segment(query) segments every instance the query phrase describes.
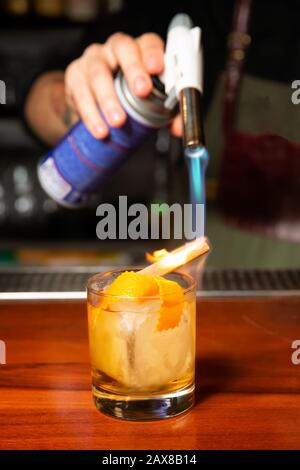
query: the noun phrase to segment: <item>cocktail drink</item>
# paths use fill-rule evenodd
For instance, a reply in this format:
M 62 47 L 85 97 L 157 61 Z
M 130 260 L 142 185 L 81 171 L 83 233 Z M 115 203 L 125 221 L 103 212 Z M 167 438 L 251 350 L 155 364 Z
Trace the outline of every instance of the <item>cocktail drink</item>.
M 94 401 L 99 410 L 116 417 L 133 420 L 152 420 L 174 416 L 185 411 L 193 405 L 194 395 L 195 345 L 195 314 L 196 306 L 195 285 L 193 279 L 186 275 L 175 273 L 162 277 L 156 277 L 133 271 L 125 271 L 121 270 L 93 276 L 88 282 L 88 317 L 90 350 Z

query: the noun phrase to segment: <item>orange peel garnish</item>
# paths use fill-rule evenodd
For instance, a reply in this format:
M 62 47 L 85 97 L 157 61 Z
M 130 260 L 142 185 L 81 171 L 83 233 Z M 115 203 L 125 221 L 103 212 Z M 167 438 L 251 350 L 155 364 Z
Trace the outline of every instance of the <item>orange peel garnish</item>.
M 181 319 L 183 308 L 184 298 L 183 291 L 180 285 L 173 281 L 167 280 L 163 278 L 156 278 L 159 288 L 161 301 L 162 301 L 157 328 L 158 331 L 166 330 L 172 328 L 176 327 L 179 323 Z
M 106 294 L 113 296 L 135 297 L 138 302 L 142 302 L 144 297 L 149 297 L 158 295 L 158 290 L 157 283 L 154 277 L 150 275 L 145 275 L 134 272 L 126 271 L 117 277 L 110 285 L 106 291 Z
M 147 301 L 147 297 L 159 297 L 161 301 L 161 305 L 157 327 L 158 331 L 166 330 L 177 326 L 181 319 L 183 309 L 184 297 L 183 291 L 181 287 L 177 282 L 154 276 L 142 274 L 135 272 L 126 271 L 117 277 L 107 289 L 102 304 L 102 308 L 108 308 L 110 303 L 118 301 L 122 297 L 134 298 L 135 302 L 140 303 Z

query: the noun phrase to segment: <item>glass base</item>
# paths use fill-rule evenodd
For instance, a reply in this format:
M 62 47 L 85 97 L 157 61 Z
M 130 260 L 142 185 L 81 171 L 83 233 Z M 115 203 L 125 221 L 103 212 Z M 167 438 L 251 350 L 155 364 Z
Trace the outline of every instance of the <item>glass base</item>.
M 110 416 L 121 419 L 136 421 L 147 421 L 163 419 L 174 417 L 185 412 L 193 406 L 194 402 L 194 383 L 183 389 L 175 391 L 171 393 L 155 396 L 135 396 L 111 394 L 106 391 L 93 387 L 93 396 L 95 404 L 98 410 Z

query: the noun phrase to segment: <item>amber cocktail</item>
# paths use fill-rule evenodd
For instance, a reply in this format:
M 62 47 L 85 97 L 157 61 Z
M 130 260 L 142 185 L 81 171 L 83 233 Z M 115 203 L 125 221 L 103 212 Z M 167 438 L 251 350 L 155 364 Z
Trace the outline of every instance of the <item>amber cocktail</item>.
M 116 417 L 133 420 L 150 420 L 171 417 L 183 412 L 193 405 L 194 393 L 195 339 L 195 284 L 189 276 L 177 273 L 170 274 L 165 277 L 156 277 L 139 274 L 138 272 L 121 270 L 93 276 L 88 282 L 88 314 L 90 351 L 92 368 L 93 393 L 95 404 L 99 410 Z

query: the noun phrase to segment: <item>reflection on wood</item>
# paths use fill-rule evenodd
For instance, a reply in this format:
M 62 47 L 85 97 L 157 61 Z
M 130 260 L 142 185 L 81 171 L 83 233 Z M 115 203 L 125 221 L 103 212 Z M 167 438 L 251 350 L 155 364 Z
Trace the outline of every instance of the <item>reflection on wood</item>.
M 214 301 L 202 300 L 198 306 L 197 371 L 197 400 L 195 408 L 184 416 L 156 423 L 128 423 L 109 418 L 99 413 L 92 403 L 87 331 L 86 308 L 83 302 L 0 303 L 0 334 L 6 345 L 7 365 L 0 365 L 0 422 L 1 430 L 0 449 L 78 449 L 82 448 L 109 449 L 194 449 L 251 449 L 288 448 L 297 450 L 300 446 L 300 367 L 292 363 L 292 342 L 300 338 L 300 298 Z

